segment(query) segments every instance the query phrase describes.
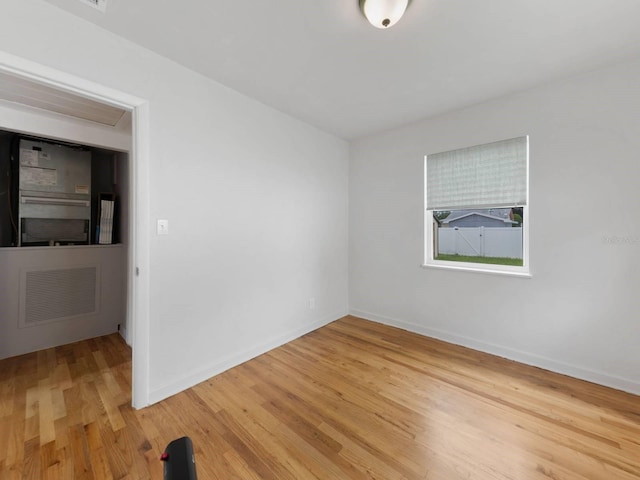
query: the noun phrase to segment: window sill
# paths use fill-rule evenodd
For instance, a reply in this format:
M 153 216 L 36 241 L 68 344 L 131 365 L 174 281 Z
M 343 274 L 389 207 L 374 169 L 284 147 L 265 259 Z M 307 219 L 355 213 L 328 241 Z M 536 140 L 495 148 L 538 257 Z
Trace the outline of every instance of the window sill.
M 435 269 L 454 270 L 487 274 L 492 274 L 516 277 L 525 278 L 532 278 L 532 274 L 530 272 L 523 270 L 502 270 L 472 266 L 467 264 L 461 265 L 452 265 L 448 263 L 428 263 L 421 265 L 421 268 L 430 269 Z

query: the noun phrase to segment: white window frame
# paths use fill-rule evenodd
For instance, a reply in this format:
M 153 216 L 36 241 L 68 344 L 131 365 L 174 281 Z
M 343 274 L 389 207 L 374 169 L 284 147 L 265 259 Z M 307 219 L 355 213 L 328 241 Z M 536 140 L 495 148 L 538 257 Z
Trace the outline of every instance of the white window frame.
M 428 268 L 434 268 L 452 270 L 457 270 L 524 277 L 531 277 L 529 253 L 529 233 L 531 221 L 530 215 L 529 184 L 529 148 L 527 148 L 526 157 L 526 176 L 527 180 L 526 199 L 526 204 L 522 206 L 523 210 L 522 240 L 523 240 L 523 266 L 516 266 L 493 264 L 486 264 L 439 260 L 435 259 L 434 244 L 434 210 L 427 210 L 427 154 L 424 158 L 424 236 L 425 242 L 423 267 Z

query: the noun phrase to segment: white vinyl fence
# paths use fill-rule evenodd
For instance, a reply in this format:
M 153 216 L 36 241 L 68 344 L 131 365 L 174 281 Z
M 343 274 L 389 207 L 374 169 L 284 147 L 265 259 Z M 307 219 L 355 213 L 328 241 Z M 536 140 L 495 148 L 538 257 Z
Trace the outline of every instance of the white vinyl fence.
M 519 258 L 523 258 L 522 227 L 500 227 L 494 228 L 476 227 L 470 228 L 457 227 L 453 228 L 438 228 L 438 254 L 453 254 L 473 256 Z

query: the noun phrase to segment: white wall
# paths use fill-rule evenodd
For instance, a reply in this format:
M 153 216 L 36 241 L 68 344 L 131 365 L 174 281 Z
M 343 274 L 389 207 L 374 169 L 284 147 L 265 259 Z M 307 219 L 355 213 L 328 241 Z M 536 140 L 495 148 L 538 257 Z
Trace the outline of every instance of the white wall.
M 640 60 L 503 98 L 353 142 L 350 169 L 350 310 L 355 314 L 640 394 L 640 320 L 640 223 L 637 210 L 640 206 Z M 530 209 L 531 279 L 477 273 L 420 268 L 423 255 L 423 155 L 530 134 Z
M 347 313 L 348 145 L 343 141 L 304 124 L 230 90 L 157 55 L 65 13 L 40 0 L 6 0 L 0 7 L 0 15 L 7 20 L 0 32 L 0 47 L 6 52 L 147 100 L 150 120 L 150 219 L 169 219 L 169 236 L 152 236 L 150 244 L 150 401 L 158 400 L 263 351 Z M 308 308 L 311 297 L 317 302 L 314 311 Z
M 353 313 L 640 393 L 639 309 L 640 229 L 637 219 L 640 135 L 640 61 L 501 99 L 352 143 L 350 167 L 348 144 L 219 85 L 176 64 L 38 0 L 4 0 L 1 6 L 0 48 L 6 52 L 149 100 L 151 165 L 150 184 L 151 219 L 169 218 L 171 234 L 150 240 L 150 400 L 158 400 L 260 352 L 345 314 L 348 290 Z M 419 268 L 423 255 L 423 154 L 525 135 L 531 135 L 531 256 L 533 279 L 526 279 Z M 316 298 L 316 310 L 307 308 L 311 297 Z

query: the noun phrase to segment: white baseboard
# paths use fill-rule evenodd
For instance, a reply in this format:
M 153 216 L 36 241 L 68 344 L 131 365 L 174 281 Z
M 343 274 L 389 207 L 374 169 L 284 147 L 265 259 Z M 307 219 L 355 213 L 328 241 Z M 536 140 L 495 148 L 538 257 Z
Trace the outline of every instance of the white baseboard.
M 575 378 L 587 381 L 640 396 L 640 382 L 581 367 L 568 364 L 533 354 L 477 340 L 438 329 L 431 328 L 351 308 L 350 315 L 406 330 L 411 332 L 498 356 Z
M 150 391 L 149 398 L 149 405 L 156 403 L 191 387 L 225 371 L 291 341 L 347 315 L 349 313 L 345 310 L 329 316 L 321 320 L 312 323 L 270 339 L 269 340 L 218 361 L 182 378 Z
M 127 345 L 131 347 L 132 346 L 130 342 L 128 340 L 127 334 L 127 330 L 125 324 L 120 324 L 120 329 L 117 331 L 123 339 Z

